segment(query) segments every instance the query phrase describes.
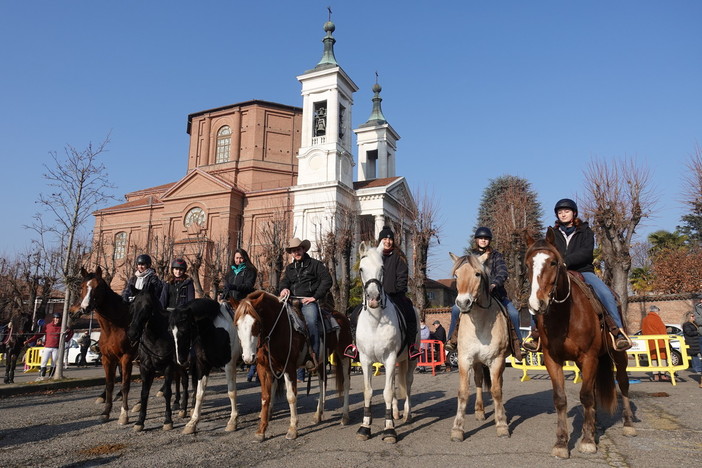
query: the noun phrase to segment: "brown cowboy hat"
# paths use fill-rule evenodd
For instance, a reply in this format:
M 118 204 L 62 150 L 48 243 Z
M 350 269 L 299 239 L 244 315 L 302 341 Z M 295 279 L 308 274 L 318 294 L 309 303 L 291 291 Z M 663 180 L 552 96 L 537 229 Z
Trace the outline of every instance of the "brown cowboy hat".
M 310 241 L 308 240 L 300 240 L 299 238 L 295 237 L 289 241 L 289 243 L 285 250 L 289 253 L 294 249 L 298 247 L 302 248 L 304 252 L 308 251 L 311 245 Z

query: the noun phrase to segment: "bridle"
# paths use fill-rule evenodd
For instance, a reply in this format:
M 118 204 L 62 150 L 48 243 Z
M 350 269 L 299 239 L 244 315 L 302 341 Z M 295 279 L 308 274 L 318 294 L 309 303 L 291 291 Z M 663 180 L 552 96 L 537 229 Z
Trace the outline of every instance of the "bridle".
M 553 286 L 550 291 L 548 296 L 549 300 L 549 305 L 551 301 L 558 304 L 561 304 L 568 300 L 571 294 L 571 281 L 563 262 L 558 262 L 556 270 L 556 275 Z M 568 290 L 564 298 L 560 299 L 555 298 L 556 294 L 560 276 L 562 273 L 562 271 L 565 271 L 566 278 L 568 286 Z M 536 252 L 542 251 L 552 253 L 549 249 L 537 249 L 533 251 Z M 531 258 L 533 269 L 533 254 Z
M 292 340 L 293 326 L 289 314 L 285 313 L 288 319 L 289 329 L 289 337 L 288 342 L 289 344 L 285 362 L 280 373 L 277 373 L 273 368 L 271 350 L 271 338 L 274 331 L 283 314 L 287 309 L 290 296 L 286 296 L 278 313 L 276 318 L 267 335 L 259 344 L 259 348 L 265 347 L 268 357 L 269 368 L 272 374 L 275 378 L 277 380 L 283 377 L 289 362 L 292 351 Z
M 384 291 L 382 283 L 376 278 L 372 278 L 365 282 L 363 287 L 364 291 L 363 302 L 363 310 L 367 310 L 368 306 L 368 295 L 366 292 L 368 287 L 373 284 L 376 284 L 379 289 L 380 303 L 380 308 L 385 310 L 387 297 Z

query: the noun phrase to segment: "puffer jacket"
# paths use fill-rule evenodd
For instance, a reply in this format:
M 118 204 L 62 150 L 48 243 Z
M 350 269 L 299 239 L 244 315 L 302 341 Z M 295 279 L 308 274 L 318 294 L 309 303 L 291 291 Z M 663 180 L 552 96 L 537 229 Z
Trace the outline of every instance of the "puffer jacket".
M 587 222 L 582 222 L 577 227 L 569 242 L 566 244 L 566 239 L 564 233 L 558 228 L 554 229 L 556 246 L 563 257 L 568 270 L 583 272 L 595 272 L 593 264 L 594 258 L 593 254 L 594 248 L 594 234 Z

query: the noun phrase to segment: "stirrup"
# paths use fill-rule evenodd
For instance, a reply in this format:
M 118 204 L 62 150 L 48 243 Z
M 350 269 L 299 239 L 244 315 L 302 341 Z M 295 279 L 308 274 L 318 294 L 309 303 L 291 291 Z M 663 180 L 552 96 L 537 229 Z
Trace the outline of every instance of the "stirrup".
M 413 343 L 408 346 L 409 359 L 414 359 L 421 355 L 421 351 L 417 345 L 415 344 L 417 343 Z
M 522 342 L 522 347 L 528 352 L 539 352 L 541 349 L 541 343 L 540 336 L 538 339 L 534 339 L 530 333 Z
M 625 351 L 631 348 L 633 344 L 631 340 L 624 331 L 620 327 L 616 336 L 610 332 L 609 334 L 612 340 L 613 348 L 617 351 Z
M 344 356 L 352 359 L 356 359 L 358 356 L 358 351 L 357 347 L 353 344 L 349 344 L 345 349 L 343 353 Z

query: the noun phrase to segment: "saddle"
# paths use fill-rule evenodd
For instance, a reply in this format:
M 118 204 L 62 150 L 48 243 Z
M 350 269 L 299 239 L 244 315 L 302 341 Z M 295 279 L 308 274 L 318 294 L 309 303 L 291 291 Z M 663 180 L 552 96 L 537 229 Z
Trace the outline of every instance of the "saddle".
M 492 297 L 496 300 L 503 315 L 505 316 L 508 327 L 508 334 L 509 342 L 512 354 L 517 361 L 521 361 L 523 359 L 523 355 L 521 350 L 519 334 L 515 329 L 512 321 L 506 308 L 499 299 L 495 296 Z
M 596 295 L 593 288 L 585 282 L 583 275 L 580 272 L 569 270 L 570 279 L 579 286 L 593 307 L 599 318 L 602 325 L 614 336 L 619 333 L 619 329 L 615 324 L 611 317 L 599 300 Z M 617 303 L 617 307 L 620 307 L 617 295 L 612 291 L 613 294 Z

